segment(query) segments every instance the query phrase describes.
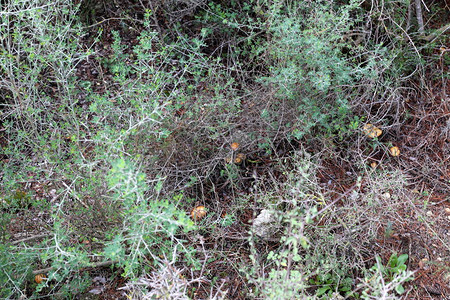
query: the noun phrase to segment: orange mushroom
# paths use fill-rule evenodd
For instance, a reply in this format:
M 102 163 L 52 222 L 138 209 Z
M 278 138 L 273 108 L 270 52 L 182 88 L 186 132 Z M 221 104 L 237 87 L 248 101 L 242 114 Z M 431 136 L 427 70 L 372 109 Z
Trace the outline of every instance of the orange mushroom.
M 382 134 L 382 130 L 373 125 L 369 123 L 365 125 L 364 124 L 363 130 L 366 135 L 371 138 L 375 138 L 381 135 Z
M 400 155 L 400 151 L 398 147 L 396 146 L 394 146 L 389 149 L 391 155 L 395 157 Z
M 201 219 L 206 216 L 206 210 L 204 206 L 202 205 L 196 207 L 191 210 L 191 218 L 195 221 L 197 221 Z
M 238 153 L 235 158 L 234 161 L 235 164 L 238 164 L 242 163 L 243 159 L 244 161 L 246 157 L 245 154 L 242 153 Z
M 34 279 L 37 284 L 38 284 L 42 283 L 45 278 L 46 280 L 45 274 L 37 274 Z

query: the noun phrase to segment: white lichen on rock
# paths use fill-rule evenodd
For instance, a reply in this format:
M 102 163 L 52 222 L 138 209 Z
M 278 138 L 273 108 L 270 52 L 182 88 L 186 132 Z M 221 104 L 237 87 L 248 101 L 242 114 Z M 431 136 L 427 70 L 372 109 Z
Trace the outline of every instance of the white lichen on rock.
M 255 234 L 260 237 L 264 239 L 268 239 L 273 238 L 275 234 L 279 231 L 280 227 L 275 211 L 264 209 L 260 213 L 253 221 L 252 229 Z

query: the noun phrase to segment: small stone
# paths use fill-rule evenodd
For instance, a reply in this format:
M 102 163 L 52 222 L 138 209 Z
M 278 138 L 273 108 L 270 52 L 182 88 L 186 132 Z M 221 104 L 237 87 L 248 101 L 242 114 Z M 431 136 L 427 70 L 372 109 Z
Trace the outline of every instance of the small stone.
M 391 198 L 391 194 L 388 192 L 386 192 L 382 194 L 382 196 L 385 200 L 389 200 Z
M 427 210 L 426 215 L 429 217 L 433 216 L 433 212 L 432 211 L 428 211 Z
M 450 215 L 450 208 L 448 207 L 445 208 L 445 213 Z

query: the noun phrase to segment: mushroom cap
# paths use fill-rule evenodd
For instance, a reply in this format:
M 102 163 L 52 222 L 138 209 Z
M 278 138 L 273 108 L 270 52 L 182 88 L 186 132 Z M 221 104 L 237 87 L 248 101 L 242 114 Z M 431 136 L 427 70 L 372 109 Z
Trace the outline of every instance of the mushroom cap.
M 191 211 L 191 218 L 195 221 L 197 221 L 201 219 L 206 216 L 206 210 L 204 206 L 202 205 L 194 207 Z
M 243 153 L 238 153 L 236 156 L 236 158 L 241 158 L 239 159 L 244 160 L 246 157 L 247 156 Z
M 246 155 L 242 153 L 238 153 L 235 158 L 234 161 L 235 164 L 240 164 L 245 160 L 246 156 Z
M 363 131 L 365 134 L 367 136 L 371 138 L 375 138 L 381 135 L 382 134 L 382 130 L 373 125 L 369 123 L 365 125 L 364 124 Z
M 37 284 L 43 283 L 41 282 L 45 279 L 46 279 L 44 274 L 37 274 L 34 279 Z
M 399 156 L 400 155 L 400 151 L 398 147 L 396 146 L 394 146 L 389 149 L 391 155 L 395 157 L 395 156 Z

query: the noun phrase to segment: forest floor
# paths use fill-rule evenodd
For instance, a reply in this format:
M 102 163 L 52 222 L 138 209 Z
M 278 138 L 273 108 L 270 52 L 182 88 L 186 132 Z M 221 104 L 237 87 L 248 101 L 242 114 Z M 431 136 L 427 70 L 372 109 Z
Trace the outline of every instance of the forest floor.
M 368 172 L 375 172 L 380 169 L 392 171 L 393 177 L 399 173 L 406 178 L 407 184 L 401 191 L 384 189 L 382 195 L 385 201 L 396 200 L 396 206 L 389 206 L 389 221 L 378 227 L 378 238 L 367 253 L 376 253 L 386 262 L 393 253 L 408 253 L 408 269 L 414 271 L 414 280 L 405 284 L 406 293 L 403 299 L 449 299 L 450 295 L 450 96 L 449 65 L 444 64 L 444 56 L 450 55 L 448 44 L 427 55 L 441 57 L 437 64 L 427 66 L 431 79 L 424 78 L 410 82 L 410 89 L 418 92 L 405 93 L 398 114 L 402 124 L 394 130 L 385 129 L 378 142 L 398 146 L 401 155 L 393 157 L 381 150 L 367 151 L 370 146 L 363 140 L 358 140 L 345 151 L 364 158 Z M 216 180 L 214 191 L 204 196 L 200 204 L 211 207 L 223 216 L 227 215 L 228 205 L 237 196 L 251 198 L 251 191 L 254 186 L 254 178 L 268 178 L 281 182 L 285 181 L 284 174 L 274 166 L 274 162 L 292 156 L 295 151 L 302 149 L 314 156 L 318 155 L 322 157 L 316 173 L 321 188 L 329 194 L 334 190 L 334 206 L 343 205 L 339 199 L 343 195 L 350 195 L 354 191 L 363 192 L 367 183 L 355 170 L 362 167 L 354 165 L 357 160 L 340 154 L 344 151 L 324 149 L 320 143 L 302 140 L 292 143 L 278 144 L 278 152 L 268 155 L 257 149 L 247 152 L 245 161 L 239 166 L 242 177 L 239 185 L 233 187 L 225 181 Z M 247 236 L 255 215 L 254 204 L 250 201 L 248 207 L 243 207 L 237 216 L 237 221 L 221 234 L 204 232 L 199 236 L 188 237 L 191 243 L 198 243 L 199 253 L 214 253 L 220 249 L 221 255 L 202 267 L 214 271 L 208 276 L 221 278 L 220 289 L 226 293 L 228 299 L 244 299 L 249 289 L 248 281 L 239 271 L 239 266 L 250 262 L 250 253 Z M 123 38 L 122 43 L 131 49 L 137 42 L 138 31 L 133 31 L 134 24 L 130 23 L 123 27 L 120 10 L 128 4 L 135 8 L 134 14 L 142 14 L 139 3 L 122 1 L 120 6 L 109 6 L 92 17 L 103 22 L 92 27 L 92 34 L 85 37 L 86 47 L 91 43 L 91 38 L 96 35 L 98 25 L 103 27 L 102 39 L 96 44 L 95 53 L 107 56 L 112 52 L 112 30 L 120 31 Z M 126 299 L 120 289 L 127 281 L 118 275 L 117 268 L 108 266 L 79 270 L 89 274 L 92 279 L 91 293 L 80 295 L 78 299 Z M 50 216 L 39 211 L 37 216 L 32 208 L 12 218 L 7 230 L 17 244 L 27 236 L 35 236 L 38 241 L 41 227 L 46 227 Z M 78 65 L 76 74 L 81 80 L 90 82 L 94 93 L 102 93 L 111 87 L 110 80 L 112 76 L 95 59 L 84 61 Z M 29 188 L 39 197 L 48 199 L 57 198 L 52 192 L 52 182 L 31 184 Z M 204 299 L 210 295 L 212 285 L 205 281 L 198 283 L 196 291 L 190 296 L 194 299 Z M 256 246 L 268 250 L 277 248 L 277 241 L 264 241 Z M 439 29 L 447 20 L 441 20 L 429 25 Z M 96 247 L 90 240 L 75 243 L 84 243 L 85 248 Z M 436 69 L 442 75 L 441 79 L 434 76 Z M 368 256 L 365 260 L 373 262 L 376 257 Z M 81 105 L 89 107 L 90 103 L 80 101 Z M 249 105 L 250 110 L 260 108 Z M 191 190 L 192 195 L 199 191 Z

